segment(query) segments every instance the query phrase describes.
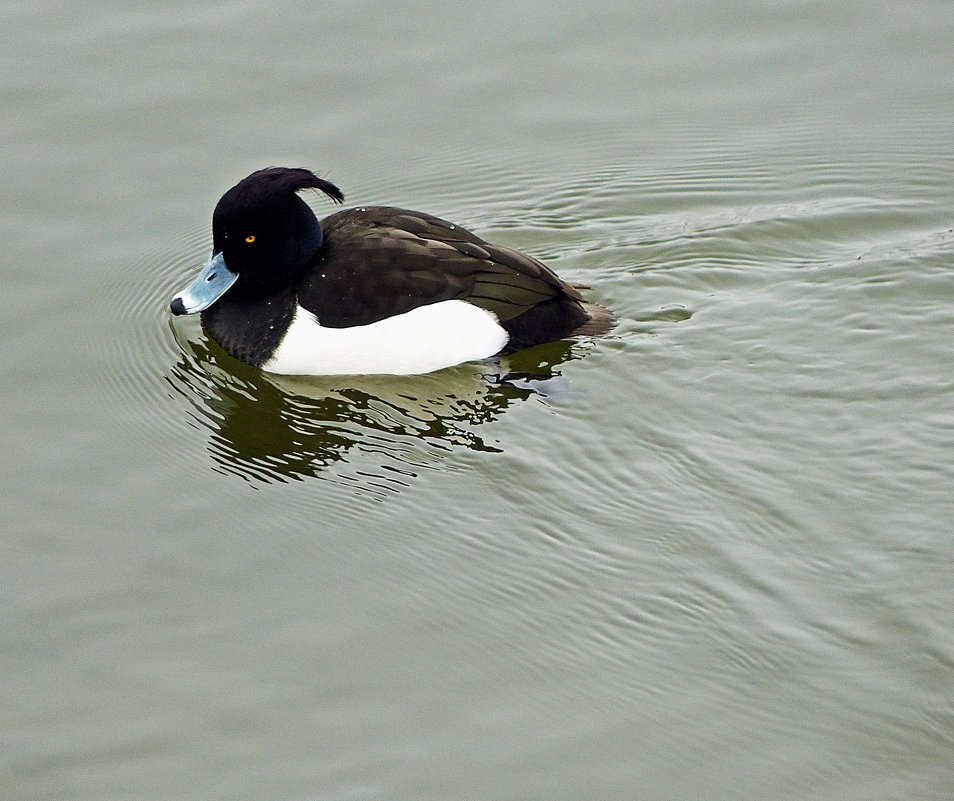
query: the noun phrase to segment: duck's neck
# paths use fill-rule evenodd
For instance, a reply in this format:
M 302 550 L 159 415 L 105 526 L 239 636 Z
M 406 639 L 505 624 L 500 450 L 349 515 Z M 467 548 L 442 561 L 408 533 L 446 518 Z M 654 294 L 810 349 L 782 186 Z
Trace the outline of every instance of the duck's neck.
M 323 234 L 319 221 L 310 207 L 300 197 L 296 195 L 291 198 L 286 224 L 288 229 L 288 234 L 280 239 L 284 242 L 283 261 L 290 265 L 295 265 L 293 272 L 300 270 L 317 254 L 323 243 Z

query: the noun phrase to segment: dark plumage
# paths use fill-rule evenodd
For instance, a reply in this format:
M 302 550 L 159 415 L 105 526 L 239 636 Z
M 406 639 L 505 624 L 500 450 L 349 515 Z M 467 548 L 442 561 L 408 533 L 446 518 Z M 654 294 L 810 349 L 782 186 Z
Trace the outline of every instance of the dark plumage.
M 492 352 L 513 350 L 572 336 L 603 334 L 612 327 L 614 317 L 607 309 L 586 301 L 576 286 L 565 282 L 541 262 L 512 249 L 487 243 L 467 230 L 430 215 L 392 207 L 354 208 L 335 213 L 318 222 L 310 208 L 296 193 L 305 188 L 318 189 L 338 203 L 344 198 L 338 188 L 307 170 L 271 167 L 254 173 L 224 194 L 213 214 L 213 255 L 200 279 L 171 303 L 174 314 L 200 311 L 210 335 L 235 357 L 268 369 L 300 307 L 315 316 L 322 329 L 347 329 L 387 320 L 427 305 L 459 300 L 488 311 L 507 334 L 505 344 Z M 223 280 L 229 283 L 218 293 L 209 286 Z M 354 372 L 363 372 L 358 358 Z

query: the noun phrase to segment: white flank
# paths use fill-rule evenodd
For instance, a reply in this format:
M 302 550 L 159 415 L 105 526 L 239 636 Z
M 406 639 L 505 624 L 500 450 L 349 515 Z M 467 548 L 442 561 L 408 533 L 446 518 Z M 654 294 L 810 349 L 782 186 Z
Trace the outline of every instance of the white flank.
M 449 300 L 416 308 L 408 312 L 367 325 L 344 328 L 323 328 L 312 313 L 299 306 L 286 334 L 274 355 L 261 366 L 264 370 L 280 374 L 295 375 L 387 374 L 404 375 L 421 374 L 469 361 L 490 357 L 500 351 L 508 340 L 508 335 L 491 312 L 460 300 Z

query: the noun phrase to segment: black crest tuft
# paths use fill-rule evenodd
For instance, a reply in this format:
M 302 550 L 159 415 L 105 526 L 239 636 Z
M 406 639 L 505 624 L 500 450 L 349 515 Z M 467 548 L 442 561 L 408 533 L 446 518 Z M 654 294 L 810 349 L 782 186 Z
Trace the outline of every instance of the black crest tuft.
M 303 168 L 270 167 L 255 171 L 231 190 L 241 195 L 247 192 L 257 197 L 277 200 L 304 189 L 318 189 L 336 203 L 342 203 L 344 199 L 343 193 L 332 183 L 318 177 L 310 170 Z

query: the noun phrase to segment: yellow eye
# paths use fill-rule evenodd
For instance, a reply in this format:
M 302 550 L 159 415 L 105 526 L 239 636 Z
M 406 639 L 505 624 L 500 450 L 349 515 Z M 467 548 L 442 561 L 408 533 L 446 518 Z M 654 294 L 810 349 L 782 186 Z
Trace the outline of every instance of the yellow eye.
M 256 239 L 255 235 L 249 235 L 245 237 L 244 241 L 249 244 L 253 243 L 257 240 Z

